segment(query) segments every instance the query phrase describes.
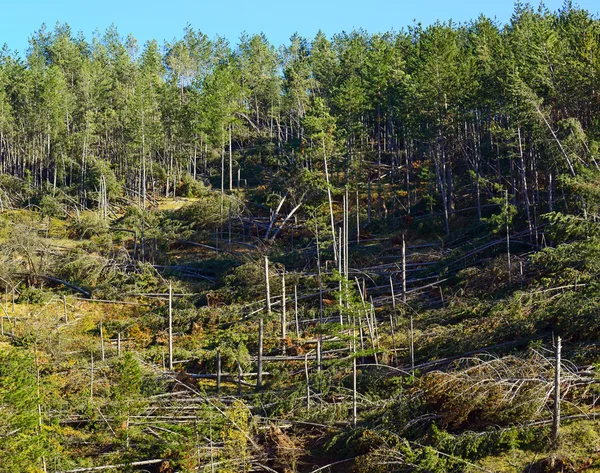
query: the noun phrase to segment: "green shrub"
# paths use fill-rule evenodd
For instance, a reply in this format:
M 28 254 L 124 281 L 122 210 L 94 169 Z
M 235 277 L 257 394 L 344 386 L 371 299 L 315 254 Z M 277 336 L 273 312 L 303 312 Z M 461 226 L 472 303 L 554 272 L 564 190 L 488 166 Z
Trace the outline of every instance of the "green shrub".
M 49 301 L 53 297 L 53 293 L 47 290 L 31 286 L 22 290 L 18 297 L 16 302 L 21 303 L 39 304 L 43 304 Z
M 99 214 L 92 212 L 86 212 L 81 214 L 80 218 L 71 222 L 69 226 L 70 232 L 70 236 L 73 238 L 85 239 L 104 234 L 108 231 L 108 223 Z
M 53 217 L 57 217 L 64 216 L 65 212 L 63 206 L 58 199 L 46 193 L 41 199 L 39 205 L 41 213 L 45 216 Z
M 183 175 L 182 181 L 179 187 L 178 192 L 181 196 L 190 198 L 197 197 L 205 196 L 211 191 L 203 183 L 193 179 L 191 175 L 187 173 Z

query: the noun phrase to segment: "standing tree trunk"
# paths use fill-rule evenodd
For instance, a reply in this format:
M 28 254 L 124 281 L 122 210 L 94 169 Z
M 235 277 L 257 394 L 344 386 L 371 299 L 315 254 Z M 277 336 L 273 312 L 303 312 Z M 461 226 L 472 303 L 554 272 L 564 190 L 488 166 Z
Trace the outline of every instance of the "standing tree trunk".
M 357 421 L 357 374 L 356 351 L 356 328 L 354 324 L 352 347 L 353 352 L 352 361 L 353 390 L 352 407 L 352 426 L 356 429 Z
M 172 285 L 173 284 L 169 283 L 169 292 L 168 315 L 168 352 L 169 370 L 172 371 L 173 369 L 173 342 L 172 319 Z
M 105 359 L 105 355 L 104 338 L 103 325 L 102 320 L 100 320 L 99 327 L 100 334 L 101 350 L 101 358 L 103 362 Z
M 334 260 L 338 261 L 337 260 L 339 256 L 337 253 L 336 240 L 335 228 L 333 211 L 332 204 L 332 196 L 331 192 L 330 183 L 327 160 L 326 151 L 324 137 L 323 139 L 324 165 L 325 174 L 326 178 L 327 185 L 328 199 L 330 214 L 330 220 L 333 242 L 333 246 Z
M 256 389 L 259 390 L 262 385 L 263 355 L 263 342 L 264 324 L 264 320 L 262 316 L 259 319 L 258 347 L 257 372 L 257 378 Z
M 299 323 L 298 314 L 298 304 L 297 287 L 298 286 L 294 285 L 294 310 L 295 314 L 296 332 L 297 339 L 301 338 L 300 337 Z
M 552 442 L 554 448 L 558 448 L 560 440 L 559 436 L 560 424 L 560 413 L 561 391 L 560 387 L 561 379 L 561 338 L 558 336 L 555 351 L 555 358 L 556 356 L 555 364 L 554 397 L 553 421 L 552 430 Z
M 522 143 L 520 128 L 517 128 L 518 133 L 518 137 L 520 156 L 520 172 L 521 176 L 523 193 L 524 197 L 524 203 L 526 211 L 528 226 L 530 241 L 532 240 L 532 231 L 533 231 L 529 199 L 527 183 L 526 172 Z
M 282 318 L 281 322 L 282 342 L 282 351 L 284 355 L 286 351 L 287 326 L 286 313 L 286 296 L 285 273 L 285 269 L 282 276 Z
M 257 381 L 256 388 L 260 389 L 262 385 L 263 355 L 264 320 L 262 316 L 259 319 L 258 348 L 257 373 Z M 266 308 L 267 316 L 270 316 L 271 312 L 270 287 L 269 278 L 269 259 L 265 256 L 264 261 L 265 265 L 264 269 L 265 275 Z
M 359 201 L 359 192 L 357 188 L 356 193 L 356 242 L 358 246 L 360 242 L 360 217 L 359 208 L 360 210 Z
M 221 356 L 220 349 L 218 349 L 217 352 L 216 364 L 217 376 L 217 383 L 216 385 L 217 389 L 217 393 L 220 393 L 221 383 Z
M 444 212 L 445 231 L 448 236 L 450 234 L 449 225 L 449 215 L 447 194 L 445 182 L 445 165 L 442 160 L 442 166 L 440 166 L 439 159 L 436 157 L 434 157 L 436 172 L 437 181 L 441 192 Z
M 233 189 L 233 169 L 232 148 L 232 135 L 231 124 L 229 127 L 229 191 L 231 192 Z
M 264 269 L 265 277 L 266 305 L 266 309 L 267 315 L 271 315 L 271 305 L 270 292 L 269 269 L 269 261 L 268 257 L 265 256 L 264 261 L 265 264 Z
M 511 265 L 510 244 L 509 221 L 509 206 L 508 191 L 506 191 L 505 207 L 506 215 L 506 231 L 507 253 L 508 275 L 508 282 L 510 285 L 511 279 Z
M 308 360 L 308 353 L 306 353 L 305 356 L 304 362 L 304 366 L 306 385 L 307 408 L 307 410 L 310 410 L 310 381 L 309 377 Z

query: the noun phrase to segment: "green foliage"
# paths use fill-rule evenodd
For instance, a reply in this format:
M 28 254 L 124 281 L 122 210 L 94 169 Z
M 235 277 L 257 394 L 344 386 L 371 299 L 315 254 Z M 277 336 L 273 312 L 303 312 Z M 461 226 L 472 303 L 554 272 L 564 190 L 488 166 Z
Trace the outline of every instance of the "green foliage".
M 600 226 L 595 222 L 576 215 L 565 214 L 558 212 L 552 212 L 543 216 L 551 223 L 548 233 L 549 238 L 556 244 L 567 243 L 574 239 L 591 238 L 597 238 L 600 233 Z
M 225 295 L 229 301 L 253 300 L 260 299 L 265 293 L 265 276 L 264 263 L 259 262 L 248 262 L 237 267 L 224 277 Z M 269 270 L 270 287 L 274 294 L 281 290 L 281 280 L 276 275 L 275 271 Z
M 243 35 L 235 45 L 188 28 L 162 49 L 155 40 L 142 45 L 112 28 L 88 41 L 65 25 L 37 30 L 23 60 L 7 48 L 0 52 L 0 239 L 0 284 L 5 294 L 0 342 L 0 471 L 42 471 L 61 471 L 161 457 L 165 460 L 147 469 L 189 471 L 214 462 L 222 471 L 309 470 L 357 456 L 356 460 L 338 465 L 365 472 L 398 471 L 460 472 L 493 456 L 543 454 L 549 430 L 514 426 L 549 419 L 552 370 L 545 349 L 551 336 L 563 336 L 567 358 L 587 366 L 600 358 L 595 342 L 600 335 L 598 154 L 600 131 L 598 19 L 567 2 L 557 13 L 518 4 L 506 26 L 482 17 L 466 24 L 443 22 L 375 35 L 358 30 L 307 40 L 296 35 L 278 50 L 264 35 Z M 218 394 L 212 378 L 219 349 L 224 372 L 253 371 L 257 345 L 257 317 L 265 304 L 263 254 L 271 257 L 271 294 L 281 295 L 281 262 L 300 296 L 298 313 L 288 304 L 288 332 L 282 340 L 279 303 L 265 322 L 264 354 L 290 356 L 285 363 L 266 362 L 265 388 L 256 394 L 251 375 L 240 389 L 225 378 Z M 362 335 L 366 348 L 351 356 L 346 348 L 371 307 L 362 303 L 354 286 L 339 276 L 332 245 L 342 221 L 342 200 L 350 192 L 349 271 L 364 280 L 375 305 L 376 330 Z M 409 242 L 408 306 L 389 307 L 389 283 L 400 283 L 399 228 Z M 593 414 L 594 388 L 579 378 L 564 394 L 566 415 Z M 352 412 L 352 356 L 372 358 L 377 351 L 379 367 L 361 366 L 357 378 L 358 428 L 347 430 Z M 174 372 L 163 366 L 167 343 L 167 287 L 172 284 L 177 294 L 173 302 Z M 93 291 L 95 298 L 119 300 L 117 304 L 50 297 L 71 292 L 49 276 Z M 327 355 L 318 369 L 310 358 L 305 379 L 303 355 L 315 349 L 318 336 Z M 409 373 L 409 340 L 414 335 L 417 363 L 438 362 Z M 597 442 L 596 430 L 583 428 L 572 440 L 577 444 Z M 510 265 L 502 243 L 507 230 L 512 235 Z M 229 176 L 239 173 L 241 189 L 229 190 Z M 99 320 L 103 321 L 104 346 L 100 348 Z M 292 328 L 295 315 L 300 318 L 297 335 Z
M 41 198 L 39 205 L 41 213 L 45 216 L 52 217 L 60 217 L 64 216 L 64 208 L 58 199 L 54 198 L 50 195 L 46 194 Z
M 518 212 L 517 208 L 509 203 L 508 191 L 504 196 L 494 197 L 490 199 L 490 203 L 497 205 L 501 209 L 500 212 L 482 220 L 489 225 L 491 232 L 498 234 L 505 232 L 507 227 L 511 227 L 514 218 Z M 496 192 L 501 192 L 502 190 L 501 186 L 496 186 Z
M 235 337 L 230 337 L 221 344 L 219 348 L 221 352 L 222 362 L 222 366 L 231 373 L 237 373 L 238 363 L 243 372 L 251 366 L 250 354 L 246 346 L 243 341 L 236 342 L 236 338 L 240 337 Z
M 227 423 L 222 431 L 223 448 L 220 453 L 220 460 L 225 464 L 221 471 L 229 473 L 244 473 L 250 471 L 252 464 L 250 454 L 250 448 L 248 440 L 251 434 L 248 407 L 241 401 L 237 400 L 234 404 L 227 412 Z
M 97 202 L 100 198 L 99 193 L 101 186 L 105 184 L 106 187 L 107 199 L 112 200 L 120 196 L 122 189 L 122 185 L 118 180 L 114 172 L 107 161 L 101 159 L 93 158 L 87 168 L 85 188 L 95 192 L 90 192 L 89 197 Z
M 513 427 L 507 428 L 491 428 L 483 432 L 466 432 L 458 436 L 452 435 L 440 429 L 433 423 L 431 437 L 436 449 L 457 458 L 463 458 L 472 461 L 489 456 L 516 449 L 543 448 L 545 438 L 538 429 Z
M 188 174 L 184 174 L 180 187 L 179 191 L 179 195 L 189 198 L 200 197 L 205 196 L 209 194 L 208 190 L 205 185 L 200 182 L 193 179 L 193 177 Z
M 72 237 L 82 239 L 88 239 L 94 236 L 105 234 L 108 230 L 108 223 L 98 214 L 94 212 L 85 212 L 77 219 L 70 222 L 70 233 Z
M 22 205 L 31 197 L 32 191 L 31 187 L 27 185 L 27 182 L 19 177 L 4 173 L 0 175 L 0 188 L 4 197 L 3 201 L 3 205 L 17 204 Z M 8 203 L 6 201 L 8 197 Z
M 21 291 L 17 300 L 18 303 L 41 304 L 48 302 L 53 296 L 51 291 L 30 286 L 25 288 Z
M 195 231 L 200 232 L 208 231 L 209 232 L 227 224 L 229 217 L 235 219 L 239 217 L 243 209 L 242 204 L 235 196 L 225 195 L 221 196 L 203 189 L 195 202 L 185 206 L 175 213 L 175 218 L 183 221 Z
M 0 434 L 2 438 L 0 445 L 0 452 L 2 459 L 0 466 L 0 471 L 6 472 L 17 471 L 42 471 L 43 457 L 47 452 L 48 445 L 42 421 L 38 412 L 38 405 L 41 401 L 36 374 L 35 360 L 25 351 L 18 349 L 0 349 L 0 409 L 2 413 L 0 424 Z
M 111 386 L 113 394 L 113 398 L 119 402 L 134 400 L 140 396 L 142 384 L 142 372 L 138 362 L 131 353 L 127 353 L 121 358 L 116 360 L 113 367 L 114 371 L 114 380 Z

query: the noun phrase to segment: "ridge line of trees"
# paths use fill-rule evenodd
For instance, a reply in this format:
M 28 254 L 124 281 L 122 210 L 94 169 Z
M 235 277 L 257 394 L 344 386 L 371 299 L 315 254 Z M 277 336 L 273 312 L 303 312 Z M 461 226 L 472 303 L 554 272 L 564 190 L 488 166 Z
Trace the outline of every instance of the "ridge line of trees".
M 160 46 L 153 40 L 140 47 L 132 36 L 122 39 L 115 26 L 88 42 L 60 23 L 51 31 L 44 26 L 30 38 L 30 47 L 23 61 L 5 46 L 0 55 L 0 170 L 4 175 L 0 184 L 9 201 L 16 195 L 29 203 L 44 194 L 63 194 L 85 207 L 106 206 L 108 201 L 127 194 L 145 207 L 147 197 L 182 195 L 195 180 L 231 191 L 241 180 L 266 182 L 280 195 L 287 195 L 290 210 L 311 195 L 305 191 L 318 184 L 310 175 L 329 161 L 333 187 L 345 185 L 374 196 L 374 211 L 379 218 L 396 209 L 444 212 L 446 233 L 453 210 L 475 205 L 480 218 L 483 203 L 498 203 L 508 190 L 510 203 L 520 209 L 532 229 L 539 214 L 555 209 L 558 197 L 564 206 L 585 206 L 576 199 L 572 203 L 557 190 L 567 179 L 578 181 L 587 170 L 597 168 L 600 127 L 600 21 L 567 1 L 558 12 L 518 4 L 509 23 L 502 26 L 483 16 L 467 24 L 437 23 L 428 27 L 416 25 L 397 32 L 370 35 L 361 30 L 338 34 L 329 39 L 320 31 L 312 41 L 293 34 L 288 45 L 273 47 L 264 35 L 243 35 L 234 47 L 222 38 L 212 39 L 188 26 L 182 38 Z

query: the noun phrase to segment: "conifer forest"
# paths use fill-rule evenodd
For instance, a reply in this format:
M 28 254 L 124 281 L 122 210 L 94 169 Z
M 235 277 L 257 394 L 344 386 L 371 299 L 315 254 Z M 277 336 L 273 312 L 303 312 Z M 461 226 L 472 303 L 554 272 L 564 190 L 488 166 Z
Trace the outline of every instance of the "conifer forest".
M 140 43 L 114 26 L 87 39 L 64 23 L 32 32 L 24 55 L 5 47 L 0 52 L 0 473 L 148 472 L 546 473 L 600 471 L 600 168 L 600 18 L 568 1 L 558 11 L 517 3 L 507 24 L 481 16 L 469 22 L 401 25 L 398 30 L 374 35 L 363 30 L 304 38 L 296 34 L 284 45 L 271 44 L 264 34 L 242 34 L 235 45 L 220 37 L 210 38 L 190 25 L 173 41 Z

